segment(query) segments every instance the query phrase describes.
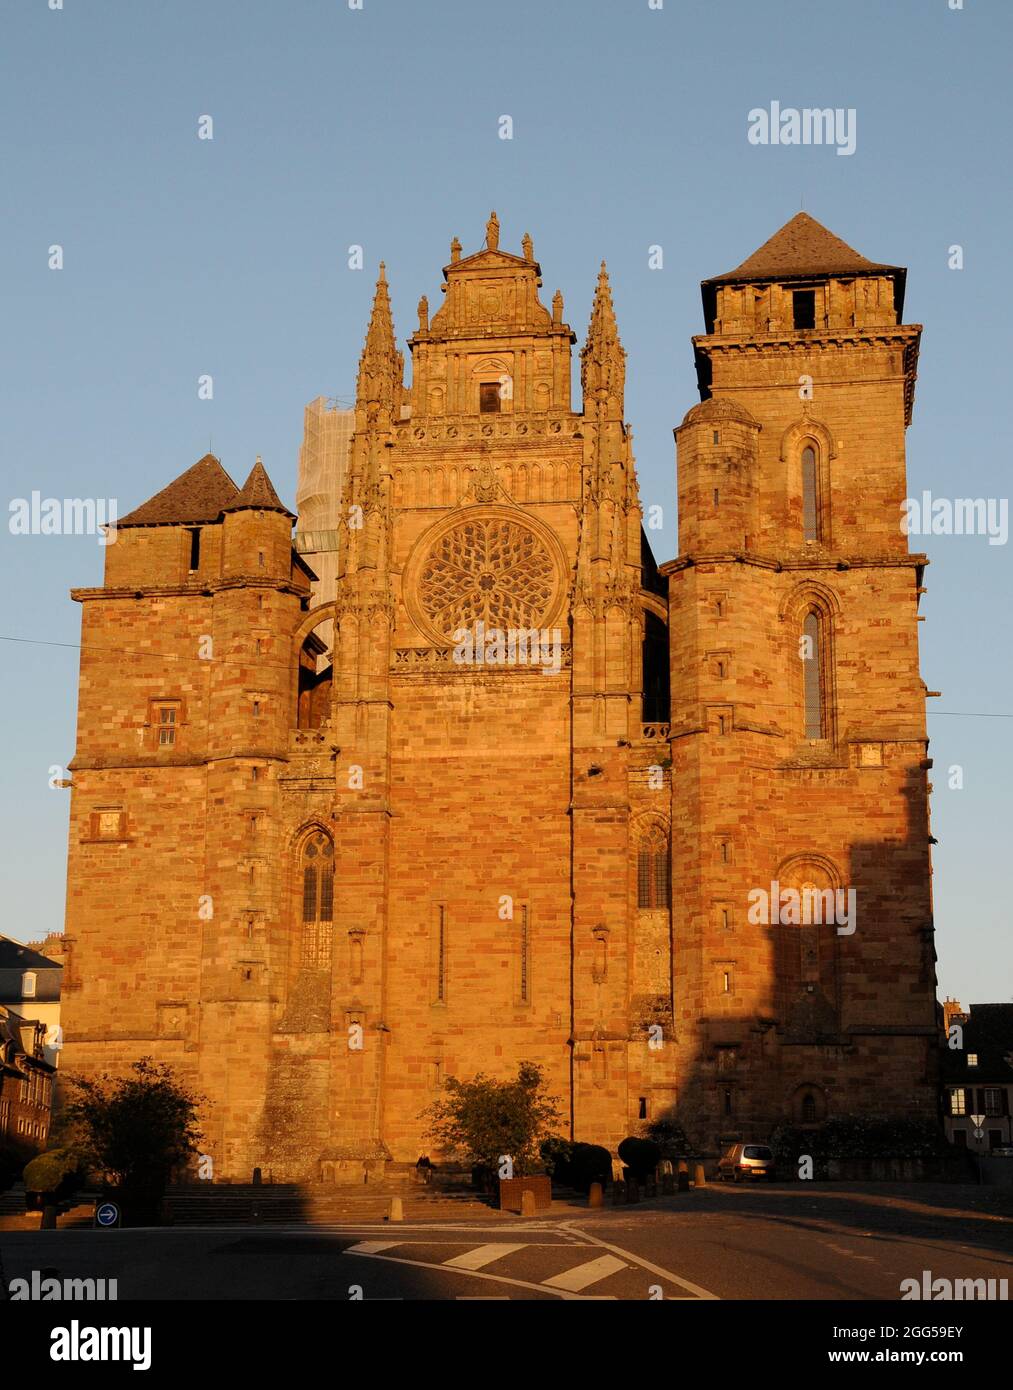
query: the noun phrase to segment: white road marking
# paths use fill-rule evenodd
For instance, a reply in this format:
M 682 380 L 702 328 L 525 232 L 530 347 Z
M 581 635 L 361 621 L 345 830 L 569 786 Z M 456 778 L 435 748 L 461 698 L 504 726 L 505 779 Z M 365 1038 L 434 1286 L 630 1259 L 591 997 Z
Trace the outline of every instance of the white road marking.
M 509 1254 L 526 1248 L 525 1244 L 490 1243 L 476 1248 L 444 1261 L 445 1267 L 467 1270 L 477 1270 Z
M 586 1262 L 543 1281 L 546 1286 L 577 1292 L 628 1267 L 625 1261 L 618 1259 L 612 1255 L 606 1255 L 594 1260 Z
M 623 1256 L 643 1268 L 684 1288 L 696 1298 L 719 1301 L 719 1296 L 648 1261 L 627 1250 L 604 1241 L 583 1230 L 578 1229 L 574 1232 L 584 1240 Z M 574 1229 L 571 1223 L 564 1223 L 564 1228 Z
M 524 1288 L 565 1300 L 581 1300 L 581 1294 L 564 1290 L 548 1289 L 543 1285 L 524 1280 L 478 1271 L 461 1271 L 457 1277 L 495 1282 Z M 360 1257 L 411 1267 L 430 1269 L 447 1273 L 446 1265 L 428 1261 L 410 1260 L 383 1254 L 364 1254 L 360 1251 Z
M 350 1253 L 368 1255 L 392 1248 L 402 1243 L 401 1241 L 364 1241 L 356 1244 L 348 1248 L 344 1253 Z

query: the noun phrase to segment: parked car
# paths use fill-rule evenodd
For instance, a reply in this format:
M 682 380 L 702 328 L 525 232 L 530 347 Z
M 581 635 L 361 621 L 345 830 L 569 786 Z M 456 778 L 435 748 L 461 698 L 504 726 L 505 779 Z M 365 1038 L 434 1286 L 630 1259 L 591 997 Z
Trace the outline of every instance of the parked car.
M 730 1147 L 721 1157 L 718 1164 L 719 1177 L 723 1180 L 736 1182 L 758 1178 L 774 1179 L 776 1175 L 775 1159 L 771 1149 L 766 1144 L 740 1143 Z

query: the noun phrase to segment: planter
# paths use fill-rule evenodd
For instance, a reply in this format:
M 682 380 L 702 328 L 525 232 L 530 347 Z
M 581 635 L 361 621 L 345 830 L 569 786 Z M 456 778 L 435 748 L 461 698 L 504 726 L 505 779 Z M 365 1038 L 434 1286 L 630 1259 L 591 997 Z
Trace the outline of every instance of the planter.
M 499 1180 L 499 1209 L 521 1213 L 522 1192 L 526 1190 L 533 1192 L 536 1208 L 548 1208 L 551 1204 L 551 1179 L 547 1174 L 525 1177 L 517 1177 Z

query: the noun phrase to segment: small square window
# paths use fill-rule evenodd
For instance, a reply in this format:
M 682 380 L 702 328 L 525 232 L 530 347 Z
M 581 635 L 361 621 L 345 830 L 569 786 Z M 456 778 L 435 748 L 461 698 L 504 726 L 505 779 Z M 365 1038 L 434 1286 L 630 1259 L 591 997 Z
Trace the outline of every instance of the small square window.
M 970 1067 L 976 1067 L 978 1064 L 978 1053 L 967 1053 L 967 1065 Z

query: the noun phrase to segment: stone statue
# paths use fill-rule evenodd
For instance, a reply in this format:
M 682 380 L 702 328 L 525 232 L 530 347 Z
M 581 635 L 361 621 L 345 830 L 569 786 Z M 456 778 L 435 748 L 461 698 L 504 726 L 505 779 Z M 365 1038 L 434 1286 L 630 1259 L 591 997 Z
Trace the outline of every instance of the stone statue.
M 534 260 L 533 251 L 533 242 L 530 234 L 525 233 L 522 239 L 522 249 L 524 258 L 529 261 Z
M 486 244 L 488 249 L 493 250 L 498 249 L 500 225 L 499 227 L 499 220 L 495 211 L 492 212 L 486 226 Z
M 455 235 L 451 243 L 451 262 L 457 262 L 461 256 L 461 244 L 458 238 Z
M 419 332 L 422 333 L 428 332 L 429 326 L 429 308 L 427 296 L 423 295 L 418 302 Z
M 563 312 L 563 298 L 561 292 L 557 289 L 552 300 L 552 323 L 561 325 Z

